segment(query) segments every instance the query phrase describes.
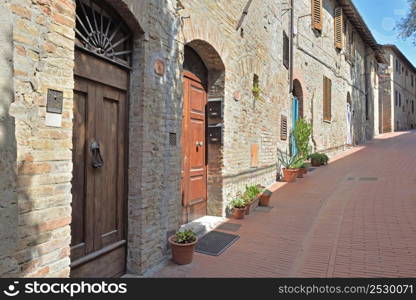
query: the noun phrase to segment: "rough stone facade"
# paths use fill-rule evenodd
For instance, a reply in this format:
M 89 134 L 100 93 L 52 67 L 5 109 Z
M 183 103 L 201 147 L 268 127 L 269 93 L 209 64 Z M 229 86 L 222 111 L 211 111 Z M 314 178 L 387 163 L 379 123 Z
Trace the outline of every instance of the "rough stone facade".
M 297 32 L 295 38 L 295 55 L 294 59 L 295 77 L 301 83 L 303 91 L 303 109 L 305 117 L 313 123 L 313 138 L 315 150 L 333 153 L 344 149 L 349 146 L 347 139 L 347 102 L 351 102 L 353 114 L 352 121 L 352 144 L 359 144 L 371 139 L 378 134 L 378 81 L 377 68 L 378 64 L 372 49 L 364 42 L 348 18 L 344 15 L 343 49 L 339 50 L 335 49 L 334 30 L 334 11 L 339 5 L 337 1 L 324 1 L 323 10 L 323 28 L 321 34 L 312 28 L 311 16 L 306 14 L 311 11 L 311 0 L 296 1 L 295 10 L 295 16 Z M 323 120 L 323 75 L 332 80 L 332 93 L 331 97 L 332 115 L 330 122 Z M 368 95 L 368 110 L 366 116 L 366 95 Z M 349 38 L 354 31 L 353 42 Z M 354 47 L 355 56 L 351 55 Z
M 381 122 L 380 129 L 384 132 L 388 132 L 406 130 L 416 128 L 416 115 L 415 111 L 416 101 L 416 69 L 397 47 L 393 45 L 385 45 L 383 48 L 388 63 L 386 72 L 380 79 L 382 87 L 379 92 L 381 107 L 380 106 Z
M 222 101 L 223 115 L 220 120 L 209 120 L 210 124 L 222 122 L 223 136 L 221 145 L 209 145 L 208 168 L 208 214 L 225 215 L 229 199 L 250 184 L 268 185 L 274 182 L 279 169 L 276 151 L 289 149 L 289 139 L 281 140 L 280 117 L 287 116 L 290 131 L 292 97 L 290 93 L 289 70 L 284 66 L 283 33 L 289 34 L 289 17 L 287 0 L 254 1 L 245 16 L 243 12 L 248 1 L 106 0 L 123 17 L 135 37 L 129 96 L 128 239 L 127 272 L 141 275 L 168 258 L 167 236 L 179 228 L 181 211 L 181 148 L 180 141 L 182 126 L 182 75 L 186 44 L 203 59 L 208 71 L 208 98 Z M 43 277 L 66 277 L 70 275 L 72 147 L 75 21 L 76 0 L 5 0 L 0 6 L 2 18 L 0 32 L 0 83 L 2 87 L 0 105 L 0 236 L 5 242 L 0 247 L 0 276 Z M 313 122 L 315 151 L 336 152 L 346 147 L 346 104 L 349 92 L 354 111 L 353 128 L 354 143 L 362 143 L 378 133 L 378 90 L 377 63 L 373 51 L 359 36 L 355 35 L 356 54 L 354 63 L 345 60 L 345 52 L 338 53 L 334 48 L 333 16 L 336 0 L 324 1 L 324 30 L 320 36 L 311 30 L 310 17 L 311 5 L 309 0 L 295 1 L 294 79 L 300 83 L 303 94 L 303 109 L 305 118 Z M 46 126 L 46 95 L 48 89 L 63 90 L 64 102 L 61 127 Z M 328 123 L 322 120 L 322 75 L 332 79 L 332 121 Z M 258 77 L 260 92 L 259 98 L 253 95 L 253 79 Z M 170 137 L 176 135 L 177 144 L 172 144 Z

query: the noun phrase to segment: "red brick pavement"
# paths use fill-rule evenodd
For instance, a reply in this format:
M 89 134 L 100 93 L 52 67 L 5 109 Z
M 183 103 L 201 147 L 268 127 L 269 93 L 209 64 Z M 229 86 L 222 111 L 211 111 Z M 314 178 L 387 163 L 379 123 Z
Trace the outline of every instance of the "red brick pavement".
M 230 222 L 243 224 L 238 232 L 240 239 L 220 256 L 216 257 L 196 253 L 192 264 L 185 266 L 177 266 L 171 262 L 153 276 L 160 277 L 416 277 L 416 131 L 383 135 L 362 147 L 358 147 L 335 158 L 328 166 L 319 168 L 293 184 L 277 183 L 272 187 L 274 191 L 271 202 L 273 208 L 269 213 L 257 212 L 242 221 L 232 220 Z

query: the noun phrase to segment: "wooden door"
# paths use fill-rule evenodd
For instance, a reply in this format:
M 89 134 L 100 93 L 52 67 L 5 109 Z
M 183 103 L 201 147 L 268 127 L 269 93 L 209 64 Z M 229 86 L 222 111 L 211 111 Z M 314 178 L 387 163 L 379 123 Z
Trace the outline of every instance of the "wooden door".
M 71 277 L 113 277 L 123 274 L 125 270 L 126 252 L 126 224 L 125 219 L 126 199 L 125 176 L 126 166 L 127 132 L 126 122 L 127 118 L 127 103 L 128 71 L 101 59 L 77 50 L 76 55 L 74 100 L 73 154 L 72 209 Z M 97 148 L 91 147 L 94 143 L 99 146 L 99 156 Z M 103 162 L 102 166 L 97 165 L 101 157 Z
M 206 113 L 207 95 L 204 87 L 200 79 L 190 72 L 185 72 L 184 77 L 184 102 L 182 144 L 183 159 L 182 174 L 182 203 L 183 207 L 182 214 L 182 222 L 185 223 L 192 221 L 207 214 L 207 172 L 206 149 Z

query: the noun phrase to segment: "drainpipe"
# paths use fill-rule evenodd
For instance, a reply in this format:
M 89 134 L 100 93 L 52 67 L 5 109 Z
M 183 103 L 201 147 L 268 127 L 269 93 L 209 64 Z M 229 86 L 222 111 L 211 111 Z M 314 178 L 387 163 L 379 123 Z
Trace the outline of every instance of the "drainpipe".
M 290 26 L 289 30 L 289 34 L 290 38 L 289 37 L 290 42 L 289 57 L 290 55 L 289 62 L 289 93 L 293 95 L 293 75 L 294 55 L 294 0 L 290 0 L 290 19 L 289 26 Z
M 368 52 L 368 48 L 366 45 L 365 50 L 364 62 L 365 82 L 365 95 L 366 99 L 365 106 L 365 113 L 366 121 L 369 120 L 369 87 L 368 74 L 369 76 L 368 67 L 368 56 L 370 55 Z

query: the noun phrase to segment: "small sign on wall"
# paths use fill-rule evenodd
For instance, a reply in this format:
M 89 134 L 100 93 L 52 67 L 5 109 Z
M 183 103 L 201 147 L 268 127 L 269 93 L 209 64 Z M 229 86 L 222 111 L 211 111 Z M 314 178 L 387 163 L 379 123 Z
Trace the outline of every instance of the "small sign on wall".
M 63 93 L 64 92 L 55 90 L 49 89 L 48 88 L 47 97 L 46 114 L 45 118 L 45 122 L 46 126 L 56 127 L 60 127 L 62 126 L 62 122 L 63 100 Z
M 252 144 L 251 147 L 251 167 L 258 167 L 259 163 L 259 145 L 257 144 Z
M 62 114 L 50 113 L 47 112 L 45 118 L 45 124 L 46 126 L 57 127 L 62 127 Z

